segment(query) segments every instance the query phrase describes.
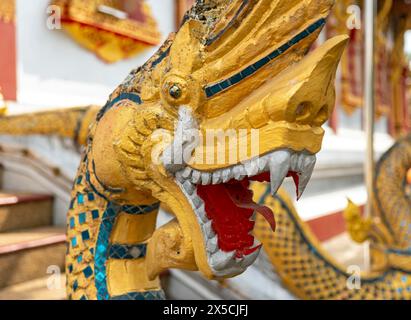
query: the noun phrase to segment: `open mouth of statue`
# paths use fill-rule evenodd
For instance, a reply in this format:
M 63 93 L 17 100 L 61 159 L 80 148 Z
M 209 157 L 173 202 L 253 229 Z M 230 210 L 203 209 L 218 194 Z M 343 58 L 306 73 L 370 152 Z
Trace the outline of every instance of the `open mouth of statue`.
M 292 177 L 295 183 L 298 198 L 301 196 L 311 176 L 316 160 L 315 156 L 303 152 L 299 153 L 288 150 L 278 150 L 248 162 L 212 172 L 201 172 L 188 167 L 176 173 L 177 182 L 189 201 L 196 215 L 201 227 L 207 253 L 208 262 L 215 276 L 233 276 L 243 272 L 256 260 L 262 245 L 252 234 L 257 214 L 261 214 L 268 222 L 273 230 L 275 230 L 275 222 L 274 213 L 268 208 L 253 201 L 253 193 L 250 187 L 251 181 L 266 182 L 271 183 L 271 194 L 275 194 L 286 177 Z

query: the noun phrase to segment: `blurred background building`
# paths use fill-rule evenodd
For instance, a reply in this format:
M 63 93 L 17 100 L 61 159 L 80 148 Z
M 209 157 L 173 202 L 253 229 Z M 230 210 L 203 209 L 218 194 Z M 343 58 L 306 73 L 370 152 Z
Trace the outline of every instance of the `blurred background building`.
M 185 12 L 195 1 L 183 0 L 99 0 L 87 1 L 65 0 L 53 1 L 1 0 L 0 8 L 0 111 L 15 114 L 51 109 L 88 105 L 103 105 L 114 88 L 125 79 L 129 72 L 146 61 L 171 32 L 176 30 Z M 28 137 L 0 136 L 0 143 L 0 245 L 0 298 L 64 299 L 65 216 L 68 207 L 71 187 L 80 158 L 79 150 L 69 141 L 55 137 L 33 136 Z M 316 170 L 303 198 L 296 204 L 297 210 L 329 252 L 345 265 L 367 266 L 367 258 L 363 245 L 354 244 L 347 234 L 342 213 L 347 204 L 347 197 L 363 207 L 367 200 L 364 173 L 366 138 L 364 127 L 364 37 L 363 0 L 337 0 L 334 11 L 318 41 L 322 42 L 332 35 L 346 33 L 350 35 L 351 40 L 342 61 L 337 78 L 337 100 L 334 115 L 327 125 L 323 148 L 319 155 Z M 375 18 L 377 28 L 375 51 L 375 150 L 377 158 L 392 145 L 395 139 L 409 131 L 411 127 L 410 73 L 411 35 L 411 4 L 404 0 L 378 0 L 378 9 Z M 162 276 L 168 298 L 211 299 L 227 298 L 266 299 L 290 299 L 294 298 L 280 282 L 263 254 L 256 264 L 239 277 L 221 282 L 206 281 L 199 274 L 173 270 Z M 163 212 L 158 223 L 164 223 L 170 217 Z M 292 192 L 291 181 L 284 186 Z

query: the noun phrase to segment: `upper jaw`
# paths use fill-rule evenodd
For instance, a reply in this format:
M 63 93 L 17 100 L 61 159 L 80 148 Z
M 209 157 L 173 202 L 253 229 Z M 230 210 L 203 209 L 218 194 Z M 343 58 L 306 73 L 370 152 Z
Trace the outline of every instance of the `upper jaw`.
M 197 220 L 201 228 L 206 251 L 208 264 L 214 276 L 218 278 L 231 277 L 243 273 L 256 259 L 261 249 L 260 242 L 255 238 L 253 245 L 246 249 L 251 253 L 240 257 L 236 257 L 236 251 L 227 252 L 220 249 L 218 242 L 218 236 L 213 229 L 212 223 L 207 214 L 205 208 L 205 203 L 197 193 L 197 189 L 198 185 L 215 185 L 228 182 L 231 180 L 241 181 L 247 177 L 251 178 L 266 172 L 270 172 L 271 193 L 275 195 L 286 176 L 291 172 L 296 173 L 299 179 L 296 179 L 297 197 L 301 197 L 311 177 L 316 161 L 316 156 L 305 152 L 297 152 L 287 149 L 280 149 L 269 153 L 265 155 L 248 161 L 242 164 L 233 165 L 226 168 L 208 172 L 195 170 L 187 166 L 179 171 L 175 172 L 175 181 L 189 202 L 195 214 Z M 255 213 L 249 220 L 255 221 Z

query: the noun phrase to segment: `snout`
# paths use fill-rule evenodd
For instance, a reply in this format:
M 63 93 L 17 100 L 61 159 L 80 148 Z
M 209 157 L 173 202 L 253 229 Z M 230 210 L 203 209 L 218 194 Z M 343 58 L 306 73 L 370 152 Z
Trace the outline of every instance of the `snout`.
M 321 127 L 329 118 L 333 112 L 335 101 L 335 95 L 334 80 L 339 61 L 348 40 L 348 36 L 339 36 L 329 40 L 320 47 L 308 55 L 298 63 L 290 66 L 276 77 L 265 84 L 228 112 L 220 116 L 206 121 L 201 127 L 203 134 L 207 136 L 207 130 L 233 130 L 247 132 L 247 142 L 252 141 L 252 132 L 258 131 L 258 155 L 262 155 L 277 149 L 286 148 L 296 151 L 306 151 L 313 154 L 320 152 L 324 131 Z M 198 170 L 215 170 L 233 163 L 192 163 L 192 167 Z M 240 145 L 244 134 L 238 134 L 236 145 Z M 249 159 L 238 158 L 238 163 Z

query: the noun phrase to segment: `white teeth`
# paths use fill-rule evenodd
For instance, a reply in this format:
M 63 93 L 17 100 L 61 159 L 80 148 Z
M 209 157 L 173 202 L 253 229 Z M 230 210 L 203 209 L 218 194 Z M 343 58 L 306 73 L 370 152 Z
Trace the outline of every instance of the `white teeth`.
M 290 171 L 299 172 L 298 159 L 299 161 L 299 154 L 292 154 L 291 156 L 289 169 Z
M 246 175 L 247 177 L 247 175 L 246 171 L 242 165 L 240 165 L 233 168 L 233 175 L 235 179 L 239 181 L 243 180 Z
M 186 180 L 183 184 L 184 191 L 185 189 L 186 191 L 190 196 L 193 195 L 194 191 L 195 191 L 195 187 L 191 182 L 187 180 L 187 182 Z
M 201 207 L 202 204 L 204 204 L 202 200 L 195 194 L 191 197 L 191 199 L 193 204 L 196 209 Z
M 286 177 L 290 167 L 290 163 L 291 155 L 289 151 L 284 150 L 273 153 L 269 161 L 270 172 L 271 184 L 271 192 L 273 195 L 276 194 L 285 177 Z
M 218 237 L 212 227 L 212 220 L 208 219 L 204 201 L 197 195 L 197 186 L 200 184 L 205 185 L 226 183 L 233 179 L 240 181 L 247 177 L 251 177 L 269 171 L 271 180 L 271 193 L 275 194 L 289 171 L 293 171 L 299 175 L 298 190 L 297 198 L 301 197 L 312 175 L 316 160 L 316 156 L 303 153 L 297 153 L 286 150 L 279 150 L 259 158 L 240 164 L 225 169 L 217 170 L 213 172 L 203 172 L 187 167 L 175 173 L 175 179 L 185 195 L 190 201 L 193 208 L 202 231 L 209 265 L 216 277 L 230 277 L 243 273 L 257 258 L 261 249 L 256 247 L 261 246 L 258 240 L 254 238 L 254 245 L 248 249 L 256 248 L 254 252 L 246 256 L 239 258 L 236 257 L 236 251 L 229 252 L 225 252 L 220 249 L 218 245 Z M 249 220 L 255 222 L 257 213 L 255 211 Z
M 257 213 L 255 210 L 250 218 L 250 221 L 254 221 L 255 222 L 257 217 Z
M 222 180 L 222 176 L 221 171 L 217 171 L 213 173 L 213 177 L 212 182 L 215 186 L 215 184 L 220 184 Z
M 235 262 L 233 259 L 235 255 L 235 251 L 228 252 L 224 252 L 220 250 L 210 256 L 210 263 L 211 267 L 215 270 L 220 270 L 224 269 L 228 267 Z
M 191 180 L 193 184 L 198 184 L 201 178 L 201 172 L 197 171 L 193 171 L 192 175 Z
M 261 248 L 261 247 L 257 249 L 252 253 L 242 258 L 240 264 L 243 268 L 247 268 L 249 266 L 254 263 L 254 262 L 257 258 L 260 252 Z
M 265 156 L 263 157 L 262 157 L 258 160 L 259 172 L 263 172 L 266 171 L 268 162 L 269 161 L 269 157 Z
M 202 203 L 199 208 L 198 208 L 195 210 L 198 217 L 200 218 L 201 222 L 206 223 L 208 220 L 208 218 L 206 214 L 205 208 L 205 204 L 203 203 Z
M 214 237 L 215 237 L 215 233 L 212 227 L 212 221 L 209 221 L 205 223 L 202 225 L 203 232 L 205 236 L 206 235 L 207 238 L 210 239 Z
M 212 174 L 208 173 L 202 173 L 201 176 L 202 181 L 202 185 L 209 185 L 211 181 L 212 177 Z
M 305 155 L 302 157 L 301 174 L 299 180 L 298 192 L 297 199 L 300 199 L 305 190 L 307 185 L 311 178 L 315 165 L 316 161 L 316 157 L 314 156 Z
M 254 248 L 261 245 L 261 242 L 256 238 L 254 238 L 254 242 L 252 247 Z
M 253 160 L 248 162 L 244 165 L 246 172 L 248 176 L 253 176 L 257 175 L 259 171 L 258 172 L 259 168 L 258 163 L 258 158 L 257 160 Z
M 190 178 L 193 170 L 189 167 L 186 167 L 182 173 L 182 177 L 187 180 Z
M 207 240 L 206 243 L 206 247 L 208 252 L 212 254 L 216 252 L 218 249 L 218 240 L 217 236 L 214 236 L 214 237 Z
M 179 182 L 183 184 L 185 181 L 186 180 L 183 176 L 182 172 L 180 171 L 176 173 L 176 178 Z
M 224 169 L 222 173 L 223 184 L 224 183 L 225 183 L 232 179 L 231 170 L 229 167 L 228 169 Z

